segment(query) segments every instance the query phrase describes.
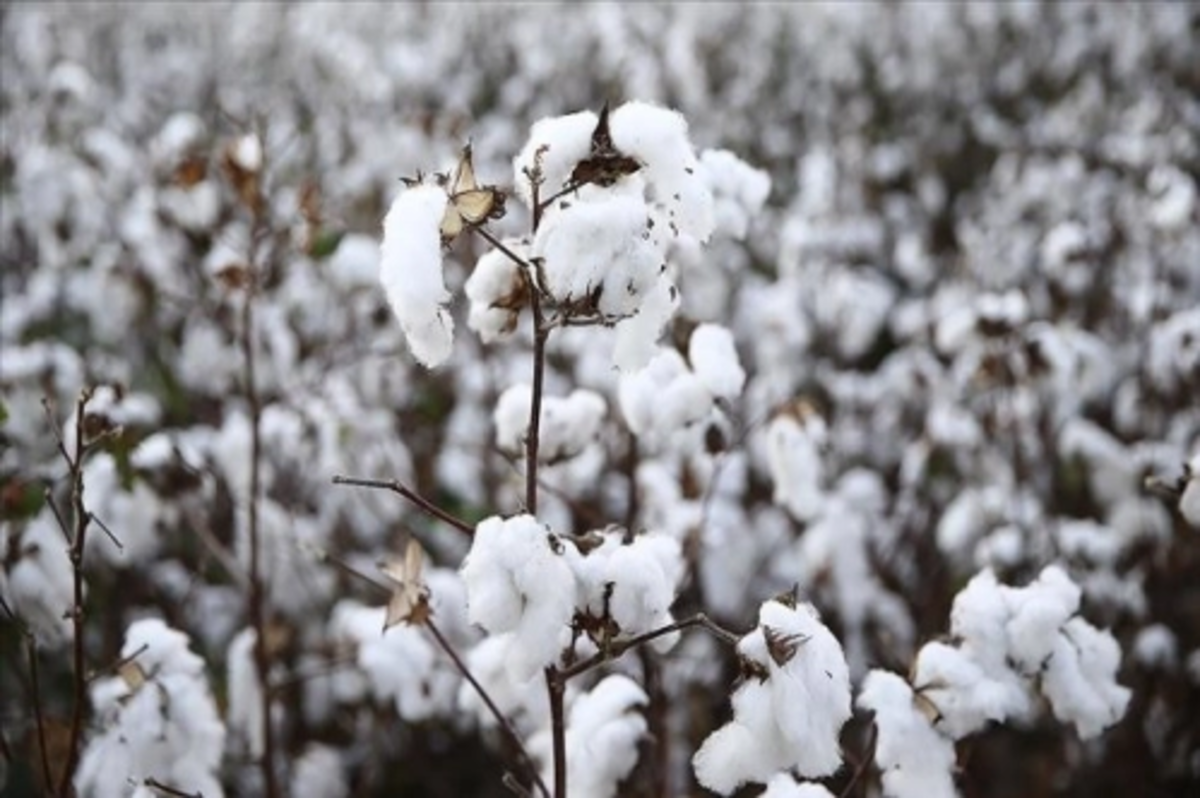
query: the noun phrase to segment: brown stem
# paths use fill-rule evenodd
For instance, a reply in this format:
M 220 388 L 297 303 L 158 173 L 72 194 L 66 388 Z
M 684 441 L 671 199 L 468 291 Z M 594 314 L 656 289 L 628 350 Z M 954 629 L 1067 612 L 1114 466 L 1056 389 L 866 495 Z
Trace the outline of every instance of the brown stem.
M 78 758 L 87 701 L 87 679 L 85 674 L 83 557 L 87 531 L 91 520 L 83 501 L 84 490 L 82 464 L 84 455 L 86 407 L 92 395 L 91 389 L 85 389 L 76 405 L 74 457 L 67 456 L 64 443 L 60 439 L 60 447 L 67 460 L 71 481 L 71 500 L 74 528 L 70 538 L 69 558 L 72 566 L 73 586 L 73 601 L 70 613 L 73 632 L 72 658 L 73 662 L 73 707 L 67 752 L 56 792 L 64 798 L 70 794 L 72 778 Z
M 650 767 L 650 778 L 653 795 L 659 798 L 670 798 L 670 737 L 667 725 L 667 697 L 662 680 L 662 666 L 654 651 L 642 647 L 638 652 L 642 668 L 644 685 L 649 701 L 647 710 L 648 734 L 651 746 Z
M 517 752 L 544 798 L 549 798 L 550 794 L 535 763 L 509 721 L 500 710 L 482 685 L 478 682 L 430 617 L 423 623 L 459 671 L 480 697 L 494 717 Z
M 189 793 L 160 782 L 153 778 L 146 778 L 143 785 L 169 796 L 178 796 L 181 798 L 203 798 L 202 793 Z
M 380 480 L 336 475 L 332 480 L 334 484 L 371 488 L 391 491 L 400 495 L 434 518 L 442 521 L 470 537 L 474 535 L 474 527 L 465 521 L 456 517 L 438 506 L 412 489 L 396 480 Z
M 544 388 L 545 352 L 549 331 L 542 328 L 542 317 L 539 297 L 536 291 L 531 291 L 531 305 L 533 312 L 534 331 L 533 374 L 529 422 L 526 440 L 526 508 L 530 514 L 536 516 L 538 507 L 538 489 L 537 476 L 540 439 L 540 416 Z
M 547 666 L 545 672 L 551 715 L 553 748 L 554 786 L 554 798 L 566 798 L 567 792 L 566 748 L 565 743 L 565 717 L 564 696 L 566 679 L 565 672 L 560 672 L 555 666 Z
M 572 665 L 559 673 L 560 678 L 565 682 L 602 664 L 619 658 L 629 651 L 653 640 L 674 632 L 697 626 L 704 628 L 719 639 L 730 645 L 736 645 L 741 638 L 737 634 L 725 629 L 710 619 L 703 613 L 698 613 L 688 618 L 629 638 L 611 642 L 607 647 L 588 658 Z
M 32 699 L 45 787 L 48 791 L 53 781 L 48 755 L 45 731 L 44 716 L 40 696 L 40 683 L 36 647 L 36 643 L 31 633 L 26 631 L 26 640 L 27 656 L 30 670 Z
M 252 654 L 257 678 L 262 688 L 260 692 L 263 753 L 260 763 L 266 798 L 277 798 L 279 791 L 274 765 L 275 743 L 272 719 L 272 692 L 267 689 L 270 664 L 267 636 L 267 610 L 265 606 L 265 592 L 262 575 L 261 548 L 258 508 L 258 500 L 261 490 L 261 399 L 257 391 L 254 324 L 254 303 L 257 291 L 257 276 L 255 269 L 259 244 L 265 234 L 264 220 L 261 213 L 255 213 L 248 260 L 248 276 L 241 316 L 241 343 L 244 365 L 244 388 L 250 411 L 251 438 L 249 494 L 247 498 L 249 554 L 248 614 L 255 636 Z

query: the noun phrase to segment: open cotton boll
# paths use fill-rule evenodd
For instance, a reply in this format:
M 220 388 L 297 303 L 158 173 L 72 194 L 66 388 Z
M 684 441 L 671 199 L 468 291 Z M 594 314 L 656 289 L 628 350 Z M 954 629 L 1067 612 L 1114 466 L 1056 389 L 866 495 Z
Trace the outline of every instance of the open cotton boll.
M 657 343 L 664 328 L 674 315 L 679 305 L 678 291 L 665 275 L 660 275 L 644 298 L 635 315 L 616 324 L 616 340 L 613 353 L 613 364 L 622 372 L 633 372 L 645 366 L 657 349 Z
M 1058 566 L 1047 566 L 1035 581 L 1023 588 L 1003 588 L 1010 616 L 1006 624 L 1008 643 L 1008 658 L 1020 667 L 1026 675 L 1040 670 L 1056 645 L 1059 631 L 1079 607 L 1081 591 Z
M 840 730 L 851 714 L 849 671 L 840 643 L 818 619 L 815 609 L 806 603 L 793 608 L 773 600 L 760 607 L 759 627 L 739 641 L 738 653 L 766 674 L 765 678 L 748 678 L 733 694 L 734 718 L 706 740 L 693 759 L 697 778 L 703 786 L 726 795 L 748 782 L 768 782 L 778 771 L 793 769 L 807 778 L 831 775 L 841 765 Z
M 423 185 L 402 191 L 394 200 L 385 218 L 380 263 L 380 281 L 415 358 L 429 369 L 438 366 L 450 356 L 453 339 L 453 321 L 444 305 L 449 297 L 444 283 L 440 226 L 447 203 L 447 194 L 439 186 Z
M 507 665 L 515 681 L 528 680 L 544 667 L 557 659 L 562 643 L 562 634 L 569 624 L 574 610 L 575 580 L 560 540 L 532 516 L 522 515 L 507 519 L 491 517 L 477 524 L 470 551 L 460 570 L 466 588 L 469 620 L 493 634 L 511 632 L 516 636 Z
M 544 280 L 543 288 L 562 305 L 594 301 L 596 310 L 605 317 L 622 317 L 635 313 L 645 300 L 663 268 L 663 255 L 647 236 L 648 215 L 645 203 L 641 198 L 609 193 L 602 198 L 561 203 L 544 217 L 532 247 L 532 256 L 542 258 L 540 275 Z
M 571 795 L 577 798 L 611 798 L 616 795 L 619 784 L 632 770 L 638 760 L 638 743 L 646 732 L 646 720 L 637 708 L 649 702 L 645 692 L 629 677 L 614 673 L 599 682 L 591 691 L 577 696 L 571 704 L 565 735 L 567 774 Z M 552 783 L 552 739 L 548 730 L 544 730 L 530 739 L 529 750 L 547 764 L 543 776 L 548 783 Z
M 769 174 L 765 171 L 753 168 L 730 151 L 722 149 L 702 151 L 700 158 L 700 173 L 704 182 L 713 196 L 714 231 L 723 233 L 737 240 L 744 239 L 748 231 L 750 219 L 761 210 L 770 192 L 771 182 Z
M 706 322 L 694 330 L 689 341 L 688 360 L 695 374 L 714 397 L 732 401 L 739 395 L 745 383 L 746 375 L 742 367 L 735 347 L 732 333 L 727 328 Z
M 365 676 L 375 700 L 393 702 L 400 718 L 415 722 L 450 713 L 454 707 L 459 685 L 459 678 L 451 663 L 443 659 L 440 649 L 419 627 L 399 625 L 384 629 L 386 610 L 381 607 L 368 607 L 347 599 L 339 602 L 334 609 L 330 626 L 331 636 L 335 639 L 353 643 L 356 648 L 356 664 Z
M 820 514 L 827 500 L 824 483 L 824 468 L 820 452 L 826 437 L 826 428 L 822 418 L 815 415 L 809 416 L 802 421 L 791 415 L 779 415 L 767 427 L 767 459 L 774 486 L 773 502 L 782 506 L 798 521 L 805 522 L 812 520 Z
M 758 796 L 758 798 L 834 798 L 834 794 L 822 785 L 815 783 L 800 783 L 788 773 L 780 773 L 774 777 L 767 783 L 765 791 Z
M 618 150 L 635 158 L 643 164 L 647 190 L 646 199 L 659 210 L 655 232 L 659 236 L 689 236 L 701 242 L 707 241 L 713 232 L 714 224 L 712 195 L 700 174 L 697 160 L 689 138 L 687 123 L 681 113 L 647 103 L 634 101 L 624 104 L 612 113 L 610 123 L 612 140 Z
M 224 795 L 217 777 L 225 742 L 225 732 L 206 680 L 204 661 L 190 650 L 188 637 L 155 618 L 136 621 L 129 628 L 119 657 L 136 665 L 140 680 L 121 677 L 98 680 L 91 689 L 92 702 L 102 730 L 90 739 L 82 755 L 74 782 L 79 794 L 99 798 L 128 796 L 130 784 L 141 783 L 152 777 L 190 794 Z
M 600 428 L 607 410 L 607 403 L 601 395 L 587 389 L 577 389 L 567 397 L 543 397 L 539 427 L 539 461 L 552 462 L 576 456 L 599 435 Z M 522 451 L 528 432 L 528 425 L 532 395 L 530 385 L 519 384 L 510 387 L 501 394 L 493 414 L 497 444 L 502 449 L 512 452 Z
M 513 646 L 519 644 L 515 634 L 508 633 L 487 636 L 466 655 L 466 663 L 469 670 L 494 704 L 504 716 L 515 719 L 519 728 L 536 728 L 549 724 L 549 706 L 544 683 L 536 679 L 516 681 L 512 678 L 508 664 Z M 472 685 L 464 680 L 460 686 L 457 701 L 459 710 L 470 715 L 485 729 L 496 725 L 495 716 Z
M 658 533 L 642 533 L 627 544 L 622 541 L 624 530 L 616 528 L 598 534 L 604 538 L 601 543 L 573 561 L 578 589 L 577 605 L 580 610 L 596 617 L 601 617 L 607 607 L 622 636 L 631 636 L 665 626 L 673 621 L 670 609 L 685 571 L 680 543 L 672 537 Z M 667 650 L 677 639 L 677 635 L 667 635 L 655 641 L 660 650 Z
M 1074 724 L 1081 738 L 1086 739 L 1097 736 L 1106 728 L 1114 724 L 1123 716 L 1132 692 L 1116 682 L 1116 674 L 1120 664 L 1120 649 L 1111 634 L 1097 629 L 1081 618 L 1069 619 L 1057 636 L 1053 651 L 1041 680 L 1042 692 L 1049 700 L 1057 719 Z
M 884 793 L 889 798 L 953 798 L 957 795 L 952 776 L 956 761 L 955 749 L 951 740 L 934 729 L 925 715 L 917 709 L 912 689 L 901 677 L 887 671 L 873 670 L 867 676 L 857 700 L 859 707 L 874 711 L 874 721 L 877 731 L 875 760 L 881 770 Z
M 515 194 L 527 206 L 532 206 L 532 190 L 528 173 L 533 171 L 540 157 L 543 183 L 540 193 L 542 200 L 558 192 L 566 185 L 575 166 L 590 153 L 592 136 L 598 121 L 597 115 L 590 111 L 582 111 L 570 115 L 543 118 L 532 125 L 530 136 L 522 150 L 513 160 Z
M 51 648 L 57 648 L 73 639 L 73 626 L 70 620 L 70 610 L 73 605 L 73 574 L 67 544 L 50 509 L 45 507 L 20 533 L 17 551 L 19 555 L 8 573 L 4 598 L 10 602 L 15 612 L 34 634 L 39 644 Z
M 939 729 L 956 741 L 982 728 L 990 721 L 1001 722 L 1011 714 L 1020 712 L 1028 701 L 1024 688 L 1013 680 L 997 681 L 989 677 L 978 664 L 960 649 L 940 642 L 931 642 L 922 647 L 918 655 L 913 675 L 913 681 L 920 693 L 935 706 L 940 717 L 936 722 Z
M 478 333 L 482 342 L 488 344 L 507 337 L 515 331 L 518 322 L 519 312 L 527 291 L 524 278 L 515 262 L 504 252 L 494 248 L 480 258 L 463 288 L 469 301 L 468 327 Z M 528 248 L 521 240 L 506 240 L 504 245 L 515 254 L 524 257 Z

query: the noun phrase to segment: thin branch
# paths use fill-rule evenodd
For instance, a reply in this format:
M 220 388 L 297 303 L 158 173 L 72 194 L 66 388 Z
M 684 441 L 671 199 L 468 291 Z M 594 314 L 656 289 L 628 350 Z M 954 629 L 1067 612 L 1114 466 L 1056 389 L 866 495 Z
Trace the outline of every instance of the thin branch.
M 36 644 L 32 634 L 26 629 L 26 640 L 27 656 L 30 670 L 32 698 L 40 752 L 40 757 L 45 785 L 48 790 L 53 783 L 53 779 L 49 762 L 45 730 L 44 716 L 40 696 L 40 683 L 36 648 Z
M 505 255 L 521 269 L 526 270 L 530 269 L 530 263 L 526 260 L 515 253 L 493 234 L 484 227 L 477 227 L 472 229 L 499 251 Z
M 153 778 L 146 778 L 142 784 L 169 796 L 177 796 L 180 798 L 203 798 L 203 794 L 199 792 L 193 793 L 185 792 L 181 790 L 165 784 Z
M 548 666 L 545 670 L 545 674 L 551 714 L 554 774 L 554 798 L 567 798 L 567 782 L 565 736 L 565 719 L 564 696 L 566 679 L 565 674 L 553 666 Z
M 412 489 L 396 480 L 381 480 L 338 475 L 333 477 L 332 482 L 338 485 L 346 485 L 392 491 L 400 495 L 434 518 L 442 521 L 469 536 L 473 536 L 474 532 L 473 526 L 444 510 Z
M 89 520 L 95 523 L 106 535 L 118 550 L 123 551 L 124 546 L 108 526 L 98 517 L 94 513 L 89 513 Z
M 81 394 L 75 410 L 74 459 L 68 456 L 62 446 L 69 468 L 71 483 L 71 502 L 74 525 L 69 552 L 73 581 L 73 600 L 70 612 L 73 634 L 72 658 L 73 666 L 73 706 L 67 751 L 56 792 L 64 798 L 70 794 L 72 778 L 79 754 L 87 702 L 87 681 L 85 673 L 84 605 L 83 561 L 87 531 L 92 517 L 84 505 L 84 485 L 82 465 L 85 443 L 84 435 L 86 407 L 92 396 L 91 389 L 85 389 Z
M 740 636 L 722 627 L 703 613 L 698 613 L 688 618 L 629 638 L 611 642 L 607 647 L 588 658 L 580 661 L 563 670 L 560 675 L 564 682 L 590 670 L 604 663 L 618 659 L 630 650 L 663 636 L 697 626 L 703 628 L 725 643 L 734 646 L 741 640 Z
M 526 440 L 526 487 L 525 502 L 528 513 L 536 517 L 538 506 L 538 484 L 537 480 L 540 439 L 540 418 L 544 388 L 545 352 L 549 331 L 542 328 L 542 317 L 540 301 L 537 291 L 530 291 L 534 330 L 533 371 L 530 412 Z
M 118 672 L 123 667 L 133 662 L 150 647 L 148 644 L 144 644 L 129 655 L 121 658 L 108 666 L 90 674 L 88 678 L 89 683 L 93 682 L 102 675 Z
M 540 775 L 538 768 L 509 721 L 499 709 L 484 687 L 478 682 L 430 617 L 422 624 L 432 635 L 463 676 L 480 697 L 517 751 L 523 763 L 528 769 L 536 785 L 544 798 L 549 798 L 550 794 Z
M 524 765 L 528 768 L 535 783 L 544 797 L 549 798 L 549 793 L 533 760 L 506 716 L 502 713 L 484 687 L 478 681 L 430 617 L 423 624 L 465 679 L 480 697 L 518 753 Z M 314 549 L 314 554 L 322 561 L 333 565 L 348 575 L 389 597 L 393 589 L 355 568 L 343 560 L 321 549 Z
M 261 490 L 261 464 L 262 454 L 261 421 L 262 407 L 257 388 L 256 372 L 254 310 L 258 286 L 257 264 L 260 246 L 269 232 L 264 211 L 251 202 L 253 221 L 247 263 L 248 280 L 244 290 L 241 318 L 240 340 L 243 357 L 243 376 L 245 396 L 249 405 L 251 438 L 249 492 L 247 499 L 249 555 L 249 588 L 247 598 L 249 619 L 255 635 L 252 654 L 257 678 L 261 686 L 261 718 L 263 751 L 260 763 L 266 798 L 277 798 L 279 791 L 274 764 L 275 744 L 272 716 L 272 693 L 266 689 L 270 668 L 264 586 L 262 575 L 262 556 L 259 524 L 258 501 Z

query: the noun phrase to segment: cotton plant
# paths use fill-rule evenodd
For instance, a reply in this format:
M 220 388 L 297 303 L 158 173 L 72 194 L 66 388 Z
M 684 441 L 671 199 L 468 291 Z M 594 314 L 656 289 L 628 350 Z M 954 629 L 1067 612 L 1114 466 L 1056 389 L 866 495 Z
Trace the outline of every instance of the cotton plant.
M 85 748 L 73 781 L 80 795 L 98 798 L 124 796 L 149 780 L 191 793 L 220 796 L 224 794 L 219 776 L 226 732 L 207 680 L 204 661 L 191 650 L 188 636 L 155 618 L 136 621 L 127 628 L 119 675 L 101 678 L 93 683 L 89 692 L 98 723 Z
M 1021 588 L 1001 585 L 990 570 L 981 571 L 957 596 L 951 611 L 950 642 L 932 641 L 918 652 L 908 681 L 888 671 L 874 670 L 867 675 L 856 703 L 874 712 L 878 739 L 875 757 L 881 770 L 885 792 L 898 798 L 923 795 L 957 796 L 953 775 L 955 762 L 954 743 L 995 723 L 1030 723 L 1038 712 L 1037 692 L 1042 695 L 1057 720 L 1073 725 L 1081 739 L 1094 738 L 1119 720 L 1126 710 L 1132 692 L 1115 681 L 1121 652 L 1114 638 L 1079 616 L 1081 591 L 1058 566 L 1047 566 L 1033 582 Z
M 744 680 L 732 695 L 734 718 L 707 738 L 693 759 L 697 778 L 704 787 L 726 796 L 746 782 L 768 783 L 781 772 L 793 770 L 812 779 L 831 775 L 842 765 L 839 732 L 851 715 L 850 676 L 842 648 L 811 605 L 787 597 L 765 603 L 760 609 L 758 627 L 737 644 Z

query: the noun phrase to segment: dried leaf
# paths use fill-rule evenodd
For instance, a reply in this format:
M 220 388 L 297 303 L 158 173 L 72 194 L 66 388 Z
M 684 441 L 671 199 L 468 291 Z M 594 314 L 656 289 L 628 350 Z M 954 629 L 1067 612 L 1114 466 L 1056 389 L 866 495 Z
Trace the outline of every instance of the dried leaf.
M 420 625 L 430 618 L 431 612 L 428 600 L 429 596 L 428 589 L 421 580 L 421 573 L 424 557 L 420 544 L 414 539 L 409 539 L 403 560 L 391 558 L 380 565 L 380 571 L 394 583 L 393 592 L 388 604 L 384 624 L 384 631 L 400 623 Z

